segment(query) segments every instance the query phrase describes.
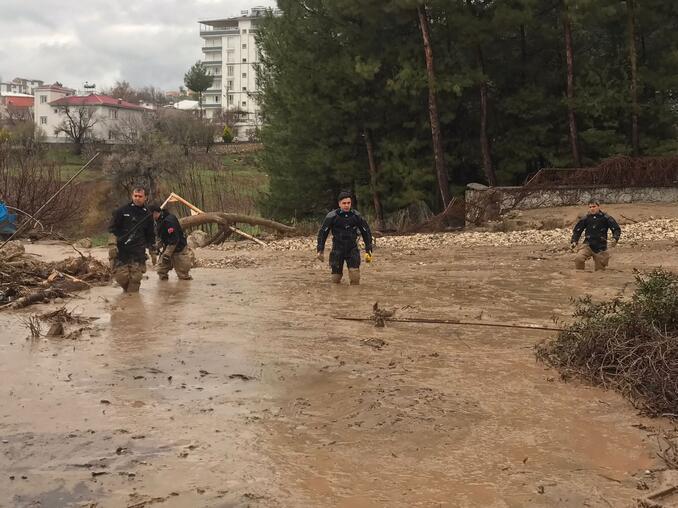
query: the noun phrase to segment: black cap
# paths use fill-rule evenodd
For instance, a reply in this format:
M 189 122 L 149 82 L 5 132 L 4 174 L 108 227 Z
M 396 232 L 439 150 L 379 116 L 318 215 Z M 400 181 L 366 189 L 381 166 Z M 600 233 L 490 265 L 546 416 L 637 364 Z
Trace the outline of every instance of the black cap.
M 152 204 L 147 206 L 147 210 L 151 213 L 156 212 L 161 212 L 162 210 L 159 204 Z
M 337 201 L 342 201 L 343 199 L 350 198 L 352 199 L 352 195 L 351 192 L 347 191 L 341 191 L 338 196 Z

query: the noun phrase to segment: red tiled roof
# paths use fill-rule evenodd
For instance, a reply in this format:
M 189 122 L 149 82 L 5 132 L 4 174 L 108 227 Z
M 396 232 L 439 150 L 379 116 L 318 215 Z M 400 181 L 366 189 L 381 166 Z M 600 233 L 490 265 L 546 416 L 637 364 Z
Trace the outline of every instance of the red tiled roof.
M 34 103 L 34 97 L 24 97 L 8 96 L 5 100 L 6 106 L 10 106 L 24 108 L 28 108 L 33 107 Z
M 94 94 L 84 96 L 69 96 L 60 98 L 50 102 L 50 106 L 102 106 L 115 107 L 123 109 L 144 110 L 144 108 L 138 105 L 119 99 L 104 95 Z

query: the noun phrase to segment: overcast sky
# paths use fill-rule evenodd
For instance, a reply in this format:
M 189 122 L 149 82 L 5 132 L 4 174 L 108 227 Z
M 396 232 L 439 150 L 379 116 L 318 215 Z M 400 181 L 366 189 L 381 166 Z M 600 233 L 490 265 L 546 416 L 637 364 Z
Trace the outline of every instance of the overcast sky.
M 256 6 L 275 7 L 275 0 L 12 0 L 0 0 L 0 78 L 5 82 L 17 77 L 39 79 L 49 83 L 56 81 L 80 90 L 84 81 L 96 84 L 98 88 L 111 86 L 116 80 L 125 80 L 137 87 L 153 85 L 164 90 L 174 90 L 183 84 L 183 75 L 195 61 L 202 58 L 198 20 L 238 16 L 242 10 Z

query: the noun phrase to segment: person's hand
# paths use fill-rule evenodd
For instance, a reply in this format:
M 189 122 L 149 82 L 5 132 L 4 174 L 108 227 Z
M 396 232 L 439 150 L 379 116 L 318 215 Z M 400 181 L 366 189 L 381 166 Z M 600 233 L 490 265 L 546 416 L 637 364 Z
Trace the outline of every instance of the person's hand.
M 160 261 L 166 264 L 168 264 L 171 260 L 171 256 L 166 253 L 165 253 L 160 257 Z
M 613 248 L 617 247 L 618 241 L 617 239 L 613 239 L 610 243 L 610 247 Z
M 372 261 L 372 253 L 370 252 L 366 252 L 365 255 L 365 262 L 367 263 L 371 263 Z
M 574 251 L 576 249 L 577 245 L 577 243 L 575 242 L 571 242 L 570 246 L 570 250 Z
M 322 262 L 324 262 L 324 251 L 318 251 L 317 254 L 317 259 Z

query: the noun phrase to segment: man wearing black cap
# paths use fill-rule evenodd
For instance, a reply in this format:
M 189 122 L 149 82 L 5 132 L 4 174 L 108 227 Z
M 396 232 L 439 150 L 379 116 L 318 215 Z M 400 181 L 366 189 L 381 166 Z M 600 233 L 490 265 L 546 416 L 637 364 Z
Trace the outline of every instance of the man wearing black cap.
M 339 208 L 330 212 L 326 217 L 318 234 L 317 245 L 317 255 L 319 260 L 324 261 L 324 250 L 326 241 L 330 231 L 332 235 L 332 248 L 329 258 L 333 283 L 341 283 L 344 262 L 348 266 L 350 285 L 358 285 L 360 281 L 360 253 L 357 243 L 358 234 L 362 236 L 365 246 L 365 260 L 368 264 L 372 258 L 372 237 L 369 226 L 357 210 L 352 209 L 352 200 L 350 192 L 341 192 L 338 197 Z
M 156 271 L 160 280 L 168 280 L 168 275 L 170 270 L 174 269 L 179 279 L 184 280 L 191 280 L 190 270 L 193 264 L 193 253 L 187 245 L 187 241 L 182 228 L 176 216 L 162 209 L 157 205 L 150 205 L 148 210 L 152 213 L 156 226 L 156 231 L 160 244 L 160 256 Z
M 581 270 L 585 269 L 585 263 L 589 258 L 593 257 L 594 261 L 594 271 L 605 270 L 609 262 L 610 256 L 607 251 L 608 245 L 608 230 L 611 230 L 613 239 L 611 243 L 611 247 L 615 247 L 621 236 L 621 229 L 615 219 L 607 214 L 601 211 L 599 203 L 596 199 L 591 199 L 588 205 L 588 214 L 578 221 L 574 228 L 571 243 L 572 250 L 575 249 L 582 234 L 585 232 L 584 244 L 575 258 L 575 268 Z

